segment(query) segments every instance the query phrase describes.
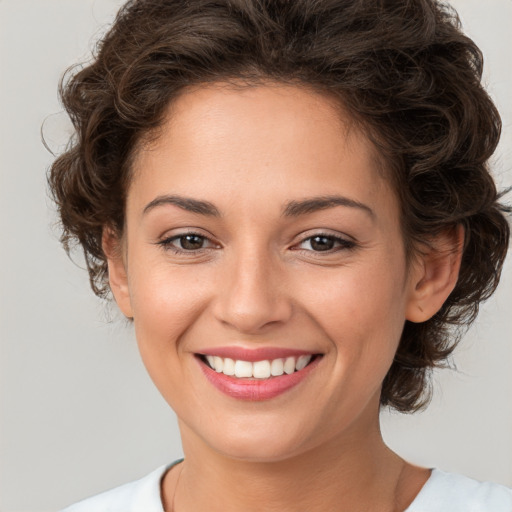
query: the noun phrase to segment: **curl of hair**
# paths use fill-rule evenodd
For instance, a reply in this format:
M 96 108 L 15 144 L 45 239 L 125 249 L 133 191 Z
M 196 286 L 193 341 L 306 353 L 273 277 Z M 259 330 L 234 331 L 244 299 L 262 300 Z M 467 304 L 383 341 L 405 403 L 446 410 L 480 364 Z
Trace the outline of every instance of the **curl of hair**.
M 139 142 L 162 123 L 167 107 L 187 86 L 223 81 L 245 82 L 248 86 L 269 81 L 303 85 L 338 98 L 340 105 L 360 124 L 385 160 L 402 207 L 402 226 L 408 254 L 446 230 L 462 225 L 465 230 L 465 245 L 458 284 L 440 311 L 431 319 L 418 325 L 406 321 L 396 357 L 383 383 L 381 403 L 403 412 L 414 411 L 427 404 L 430 396 L 429 372 L 445 363 L 458 341 L 457 326 L 468 326 L 477 314 L 479 303 L 491 295 L 498 282 L 509 239 L 509 227 L 487 164 L 498 143 L 501 125 L 496 108 L 481 85 L 482 55 L 475 43 L 461 32 L 457 14 L 443 3 L 430 0 L 131 0 L 121 9 L 108 33 L 98 44 L 93 62 L 63 77 L 60 94 L 76 132 L 67 150 L 55 161 L 49 172 L 49 184 L 62 221 L 62 242 L 68 251 L 77 243 L 83 248 L 93 290 L 99 296 L 109 295 L 108 272 L 102 245 L 102 230 L 107 225 L 122 234 L 126 191 L 130 180 L 130 163 Z

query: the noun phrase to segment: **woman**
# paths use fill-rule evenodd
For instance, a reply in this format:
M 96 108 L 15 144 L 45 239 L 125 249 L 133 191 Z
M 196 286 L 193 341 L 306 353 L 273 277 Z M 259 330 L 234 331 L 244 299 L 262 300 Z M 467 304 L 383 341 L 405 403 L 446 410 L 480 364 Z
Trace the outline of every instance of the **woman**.
M 424 0 L 402 2 L 229 0 L 159 1 L 128 1 L 100 45 L 96 61 L 73 76 L 62 89 L 63 99 L 77 132 L 73 143 L 51 168 L 50 184 L 62 218 L 64 245 L 77 240 L 84 249 L 93 290 L 102 297 L 111 292 L 124 315 L 132 320 L 142 358 L 156 386 L 178 416 L 185 460 L 159 469 L 142 480 L 72 506 L 69 511 L 328 510 L 367 511 L 512 510 L 512 492 L 506 488 L 411 465 L 385 446 L 379 428 L 379 408 L 386 405 L 401 411 L 416 411 L 429 401 L 429 371 L 444 362 L 458 342 L 454 326 L 470 325 L 481 301 L 496 289 L 510 233 L 486 164 L 499 139 L 500 123 L 497 111 L 480 84 L 481 56 L 474 43 L 460 32 L 455 15 L 446 7 Z

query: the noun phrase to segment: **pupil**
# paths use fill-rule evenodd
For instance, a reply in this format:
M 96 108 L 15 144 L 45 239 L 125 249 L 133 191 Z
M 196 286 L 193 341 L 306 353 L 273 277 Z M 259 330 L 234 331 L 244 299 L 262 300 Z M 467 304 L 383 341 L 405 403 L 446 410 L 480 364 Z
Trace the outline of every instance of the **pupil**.
M 183 249 L 191 250 L 200 249 L 202 246 L 203 238 L 197 235 L 187 235 L 182 237 L 181 238 L 181 244 Z
M 334 245 L 334 241 L 330 238 L 323 236 L 316 236 L 311 239 L 311 246 L 314 250 L 319 251 L 326 251 L 332 249 Z

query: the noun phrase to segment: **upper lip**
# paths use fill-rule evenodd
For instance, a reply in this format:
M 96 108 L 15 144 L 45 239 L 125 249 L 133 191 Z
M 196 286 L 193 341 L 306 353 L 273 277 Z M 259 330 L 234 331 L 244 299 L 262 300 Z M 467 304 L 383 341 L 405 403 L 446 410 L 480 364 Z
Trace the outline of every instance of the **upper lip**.
M 234 360 L 240 360 L 254 362 L 265 360 L 271 360 L 290 357 L 297 357 L 303 355 L 313 355 L 319 352 L 287 348 L 271 347 L 248 348 L 236 346 L 226 346 L 222 347 L 208 348 L 197 353 L 204 355 L 216 356 L 224 358 L 230 358 Z

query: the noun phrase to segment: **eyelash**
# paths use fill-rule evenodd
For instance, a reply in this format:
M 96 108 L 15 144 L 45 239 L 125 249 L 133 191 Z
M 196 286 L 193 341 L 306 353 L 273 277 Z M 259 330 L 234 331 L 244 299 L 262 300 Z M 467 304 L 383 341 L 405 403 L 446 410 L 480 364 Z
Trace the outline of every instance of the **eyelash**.
M 308 253 L 323 254 L 321 253 L 330 254 L 344 250 L 352 250 L 356 248 L 356 244 L 354 241 L 345 239 L 338 236 L 326 233 L 318 233 L 307 237 L 304 239 L 297 245 L 301 245 L 308 241 L 311 243 L 312 240 L 316 238 L 318 239 L 321 238 L 328 240 L 339 245 L 324 251 L 315 251 L 311 249 L 297 249 L 295 250 L 307 251 Z
M 327 239 L 338 245 L 324 251 L 315 251 L 311 249 L 302 249 L 298 248 L 293 250 L 303 251 L 303 252 L 319 254 L 332 254 L 339 251 L 346 250 L 354 250 L 357 245 L 354 241 L 345 239 L 328 233 L 317 233 L 303 239 L 297 244 L 294 247 L 301 245 L 316 238 L 322 238 Z M 187 232 L 173 236 L 157 242 L 157 244 L 177 255 L 181 255 L 185 254 L 190 255 L 201 253 L 209 248 L 202 247 L 198 249 L 186 249 L 175 247 L 172 243 L 178 240 L 193 236 L 209 242 L 214 245 L 215 245 L 207 236 L 194 232 Z
M 204 251 L 206 248 L 201 247 L 201 248 L 195 250 L 191 250 L 181 249 L 174 246 L 173 242 L 177 240 L 183 239 L 187 237 L 194 236 L 200 238 L 213 244 L 213 243 L 209 238 L 202 234 L 195 232 L 186 232 L 162 240 L 156 243 L 161 246 L 166 250 L 168 250 L 175 254 L 179 255 L 184 254 L 190 255 L 197 254 Z

